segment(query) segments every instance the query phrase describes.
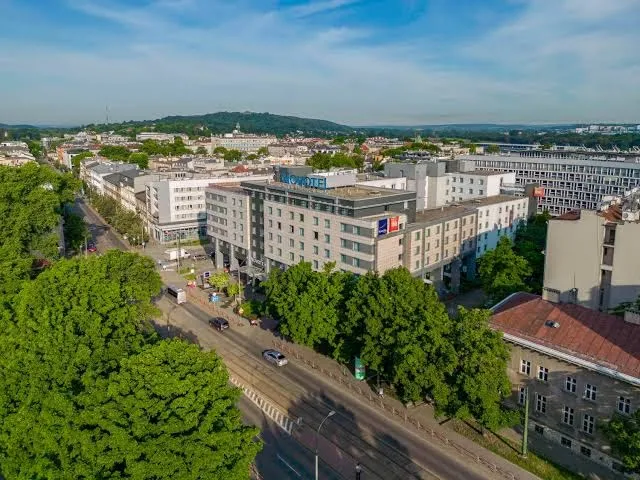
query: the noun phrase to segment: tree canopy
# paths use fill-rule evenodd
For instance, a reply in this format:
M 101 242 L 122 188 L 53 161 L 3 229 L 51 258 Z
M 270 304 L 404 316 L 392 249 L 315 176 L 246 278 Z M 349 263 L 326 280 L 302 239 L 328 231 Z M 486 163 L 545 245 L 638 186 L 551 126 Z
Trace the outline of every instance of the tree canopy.
M 175 137 L 173 142 L 161 142 L 153 140 L 145 140 L 139 149 L 139 151 L 145 153 L 150 156 L 152 155 L 177 156 L 193 153 L 190 149 L 186 147 L 182 138 L 180 137 Z
M 551 217 L 548 212 L 536 215 L 525 223 L 521 223 L 518 227 L 515 237 L 513 247 L 514 252 L 526 260 L 531 269 L 531 273 L 527 281 L 532 292 L 539 293 L 542 291 L 545 258 L 543 253 L 546 247 L 546 241 L 548 226 L 548 222 Z
M 610 442 L 614 454 L 619 457 L 627 468 L 634 472 L 640 472 L 640 410 L 636 409 L 630 416 L 624 416 L 617 414 L 608 422 L 602 425 L 602 429 L 605 436 Z
M 504 235 L 499 240 L 495 249 L 486 252 L 479 260 L 479 276 L 483 286 L 484 291 L 491 297 L 493 301 L 498 301 L 513 293 L 520 291 L 529 291 L 530 288 L 526 281 L 532 273 L 532 269 L 525 258 L 515 253 L 511 241 L 508 236 Z
M 341 152 L 334 153 L 334 154 L 318 152 L 314 154 L 307 160 L 306 164 L 318 170 L 328 170 L 331 168 L 353 168 L 362 169 L 364 165 L 364 159 L 362 155 L 351 155 Z

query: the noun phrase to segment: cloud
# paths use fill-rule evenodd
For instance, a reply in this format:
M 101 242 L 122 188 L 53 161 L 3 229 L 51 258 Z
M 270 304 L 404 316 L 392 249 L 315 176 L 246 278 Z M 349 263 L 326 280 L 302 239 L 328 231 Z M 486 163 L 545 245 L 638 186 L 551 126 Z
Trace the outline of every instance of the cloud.
M 635 50 L 640 34 L 636 29 L 624 28 L 638 14 L 638 1 L 617 0 L 614 6 L 586 0 L 581 11 L 576 0 L 539 1 L 508 0 L 513 12 L 489 29 L 480 29 L 472 35 L 436 37 L 419 34 L 431 30 L 428 18 L 408 37 L 402 29 L 388 30 L 388 18 L 376 18 L 376 9 L 362 1 L 324 1 L 280 9 L 255 0 L 158 0 L 135 8 L 119 2 L 72 2 L 74 10 L 103 25 L 86 30 L 81 45 L 61 45 L 32 40 L 20 43 L 0 37 L 0 64 L 6 74 L 0 96 L 0 122 L 81 123 L 103 120 L 104 108 L 108 103 L 113 120 L 148 119 L 173 114 L 203 113 L 221 110 L 251 110 L 325 118 L 353 124 L 496 122 L 636 121 L 640 94 L 634 84 L 640 69 L 640 59 Z M 367 21 L 353 22 L 353 15 L 341 16 L 346 6 Z M 476 13 L 488 15 L 484 2 Z M 59 28 L 53 14 L 50 29 Z M 330 13 L 330 18 L 322 21 L 320 13 Z

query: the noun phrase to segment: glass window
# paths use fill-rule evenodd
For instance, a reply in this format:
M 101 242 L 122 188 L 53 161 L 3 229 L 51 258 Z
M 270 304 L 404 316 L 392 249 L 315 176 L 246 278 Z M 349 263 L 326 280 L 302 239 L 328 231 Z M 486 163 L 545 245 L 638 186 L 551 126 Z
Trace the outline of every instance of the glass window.
M 530 375 L 531 369 L 531 365 L 530 361 L 522 360 L 521 359 L 520 373 L 527 375 Z
M 538 379 L 542 381 L 547 382 L 548 380 L 548 374 L 549 372 L 548 368 L 542 367 L 544 366 L 539 366 L 538 373 Z
M 300 227 L 299 230 L 299 234 L 300 236 L 304 236 L 304 228 Z
M 304 222 L 304 214 L 300 213 L 299 216 L 299 220 L 300 222 Z
M 536 394 L 536 411 L 540 413 L 546 413 L 547 400 L 546 396 L 540 394 Z
M 313 253 L 317 255 L 319 253 L 319 249 L 317 245 L 314 245 L 313 248 Z
M 317 260 L 313 260 L 313 263 L 314 269 L 318 270 L 319 268 L 319 262 Z
M 300 250 L 304 250 L 304 242 L 300 241 L 302 242 L 299 242 L 299 248 Z
M 596 385 L 586 384 L 585 391 L 585 398 L 590 400 L 595 401 L 597 396 L 597 389 Z
M 317 225 L 319 224 L 319 220 L 317 216 L 316 218 L 314 215 L 313 220 L 313 225 Z
M 565 390 L 572 393 L 575 393 L 577 384 L 576 378 L 568 376 L 566 379 L 565 386 Z
M 594 417 L 588 414 L 584 414 L 583 419 L 583 424 L 582 428 L 583 432 L 587 433 L 588 434 L 593 434 L 594 431 L 595 421 Z
M 631 409 L 630 405 L 631 401 L 630 398 L 626 398 L 622 396 L 618 396 L 618 412 L 622 413 L 623 414 L 629 414 Z
M 326 234 L 324 236 L 324 242 L 326 243 L 330 243 L 330 235 Z
M 519 388 L 518 397 L 518 402 L 520 405 L 524 405 L 525 404 L 526 396 L 526 389 L 525 387 L 521 387 Z
M 325 228 L 330 228 L 331 224 L 330 225 L 330 220 L 325 218 L 324 223 Z
M 325 248 L 324 253 L 325 258 L 330 258 L 331 256 L 330 250 L 326 249 Z
M 568 406 L 564 406 L 563 408 L 562 421 L 563 423 L 568 425 L 573 426 L 574 422 L 574 409 Z

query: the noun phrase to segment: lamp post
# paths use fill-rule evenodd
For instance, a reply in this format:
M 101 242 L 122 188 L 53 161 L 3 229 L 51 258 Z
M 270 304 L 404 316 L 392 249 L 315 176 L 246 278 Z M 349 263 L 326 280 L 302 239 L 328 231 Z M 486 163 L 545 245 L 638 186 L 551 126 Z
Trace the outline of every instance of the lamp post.
M 319 460 L 318 451 L 318 439 L 320 430 L 324 423 L 329 417 L 333 416 L 336 412 L 332 410 L 326 416 L 322 421 L 316 431 L 315 442 L 315 480 L 318 480 L 318 464 Z

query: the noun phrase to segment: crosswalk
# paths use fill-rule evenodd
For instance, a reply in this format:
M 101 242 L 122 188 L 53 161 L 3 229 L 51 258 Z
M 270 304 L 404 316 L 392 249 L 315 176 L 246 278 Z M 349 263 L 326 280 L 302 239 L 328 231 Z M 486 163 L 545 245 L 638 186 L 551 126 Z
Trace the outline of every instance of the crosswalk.
M 291 436 L 294 426 L 298 424 L 297 422 L 293 420 L 258 393 L 245 385 L 237 378 L 230 374 L 230 382 L 242 390 L 245 396 L 251 401 L 283 430 Z

